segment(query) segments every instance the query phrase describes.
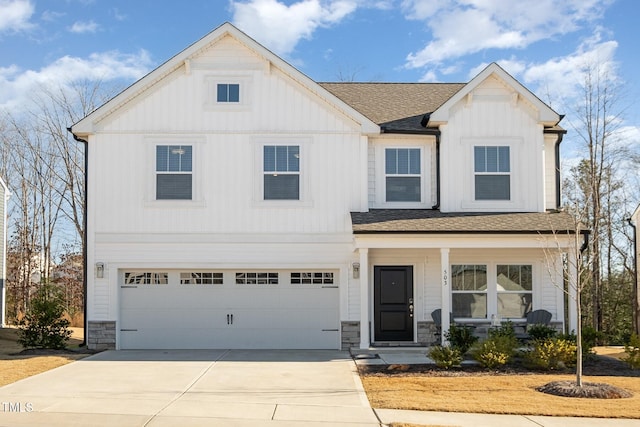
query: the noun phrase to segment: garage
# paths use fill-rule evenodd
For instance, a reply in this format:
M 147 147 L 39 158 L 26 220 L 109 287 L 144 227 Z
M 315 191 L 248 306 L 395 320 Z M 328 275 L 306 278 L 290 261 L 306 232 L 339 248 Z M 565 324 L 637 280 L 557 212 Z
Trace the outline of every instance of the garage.
M 248 271 L 213 271 L 193 270 L 169 271 L 147 270 L 128 270 L 119 272 L 119 291 L 120 313 L 118 332 L 119 349 L 212 349 L 223 348 L 246 349 L 339 349 L 339 288 L 337 271 Z

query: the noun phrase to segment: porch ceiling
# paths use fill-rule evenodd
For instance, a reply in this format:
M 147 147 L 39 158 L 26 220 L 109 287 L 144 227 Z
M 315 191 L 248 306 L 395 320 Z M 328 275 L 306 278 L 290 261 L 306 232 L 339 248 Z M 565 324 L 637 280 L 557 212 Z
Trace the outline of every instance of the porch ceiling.
M 376 209 L 372 209 L 368 212 L 351 212 L 352 227 L 354 234 L 407 233 L 460 234 L 573 234 L 577 231 L 574 218 L 569 214 L 563 211 L 528 213 L 443 213 L 437 210 Z

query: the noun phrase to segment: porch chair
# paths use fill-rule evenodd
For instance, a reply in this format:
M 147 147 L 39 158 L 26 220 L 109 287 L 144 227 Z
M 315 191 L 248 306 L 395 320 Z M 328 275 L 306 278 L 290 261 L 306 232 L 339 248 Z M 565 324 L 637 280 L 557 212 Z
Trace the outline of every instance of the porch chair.
M 527 313 L 526 318 L 526 323 L 523 325 L 516 325 L 524 330 L 520 333 L 516 333 L 516 338 L 522 341 L 527 341 L 530 337 L 527 331 L 529 326 L 536 325 L 543 325 L 548 326 L 552 318 L 552 313 L 546 310 L 542 309 L 538 309 Z
M 439 344 L 441 342 L 442 328 L 442 309 L 436 309 L 430 314 L 434 322 L 436 330 L 435 335 L 436 339 L 435 344 Z M 451 312 L 449 314 L 450 320 L 450 324 L 455 322 Z

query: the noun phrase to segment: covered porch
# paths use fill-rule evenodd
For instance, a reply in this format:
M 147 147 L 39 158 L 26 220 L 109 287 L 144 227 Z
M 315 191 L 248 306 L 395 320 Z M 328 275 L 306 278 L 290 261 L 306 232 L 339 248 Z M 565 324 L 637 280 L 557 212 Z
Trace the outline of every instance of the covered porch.
M 572 219 L 565 213 L 489 214 L 443 214 L 438 211 L 424 210 L 372 210 L 366 213 L 352 213 L 355 247 L 360 266 L 359 289 L 359 349 L 363 350 L 372 347 L 421 347 L 444 341 L 451 321 L 473 326 L 480 335 L 493 324 L 506 320 L 522 324 L 528 311 L 544 308 L 553 314 L 552 325 L 559 329 L 573 330 L 576 326 L 575 304 L 567 303 L 574 290 L 568 285 L 562 263 L 575 257 L 583 238 L 571 232 Z M 435 324 L 431 314 L 438 309 L 443 313 L 439 325 Z

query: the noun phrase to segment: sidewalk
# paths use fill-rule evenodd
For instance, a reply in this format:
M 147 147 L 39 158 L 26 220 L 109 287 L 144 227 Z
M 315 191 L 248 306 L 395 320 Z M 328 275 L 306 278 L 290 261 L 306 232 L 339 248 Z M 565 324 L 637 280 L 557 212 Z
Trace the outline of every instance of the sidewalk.
M 430 426 L 435 425 L 439 426 L 472 427 L 588 427 L 592 426 L 603 427 L 636 427 L 640 425 L 640 420 L 634 419 L 613 419 L 570 417 L 557 417 L 522 415 L 507 415 L 460 413 L 415 411 L 405 410 L 373 409 L 384 426 L 394 422 L 399 422 Z

